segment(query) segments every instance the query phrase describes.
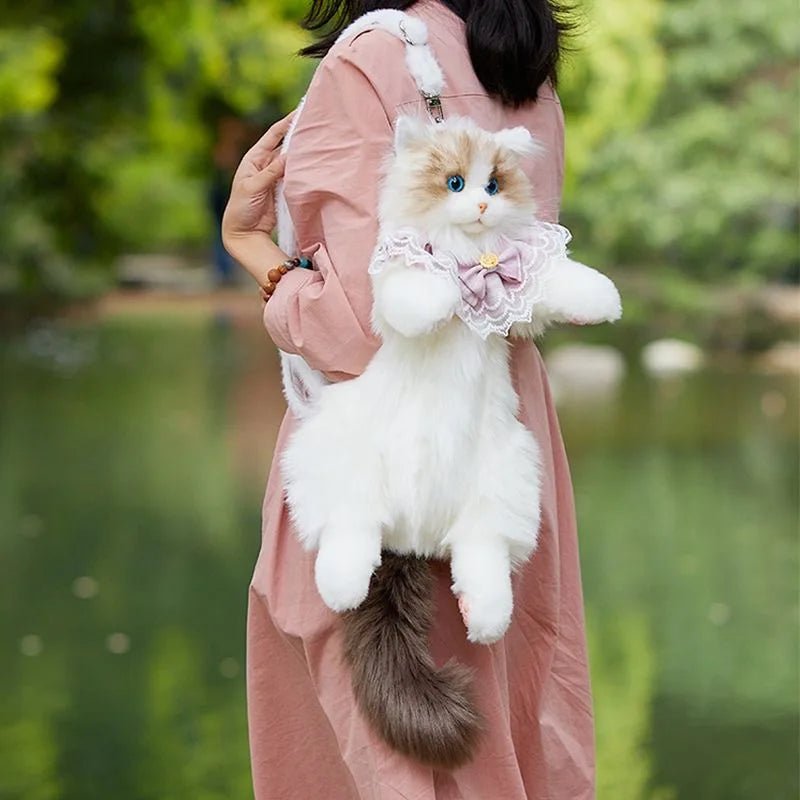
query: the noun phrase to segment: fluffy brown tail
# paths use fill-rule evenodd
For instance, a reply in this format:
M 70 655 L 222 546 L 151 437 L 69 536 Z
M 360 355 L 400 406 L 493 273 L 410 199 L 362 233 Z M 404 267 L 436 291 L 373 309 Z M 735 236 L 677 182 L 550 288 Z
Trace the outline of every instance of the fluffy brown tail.
M 437 670 L 428 649 L 428 635 L 432 619 L 432 578 L 429 565 L 424 559 L 383 551 L 381 566 L 374 573 L 366 600 L 356 609 L 344 614 L 345 656 L 351 668 L 353 690 L 361 711 L 385 741 L 398 751 L 434 766 L 452 768 L 467 762 L 474 752 L 482 722 L 470 696 L 470 670 L 453 661 Z

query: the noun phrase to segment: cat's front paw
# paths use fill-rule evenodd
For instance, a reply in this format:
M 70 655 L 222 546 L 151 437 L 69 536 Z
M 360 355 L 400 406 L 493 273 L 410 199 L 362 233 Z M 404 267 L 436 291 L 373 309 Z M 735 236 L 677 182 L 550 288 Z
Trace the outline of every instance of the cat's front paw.
M 577 311 L 573 313 L 571 320 L 574 324 L 585 325 L 617 321 L 622 314 L 621 298 L 615 285 L 608 277 L 596 271 L 590 278 L 576 300 L 580 301 L 576 304 Z
M 475 596 L 464 594 L 458 595 L 458 603 L 462 618 L 467 629 L 467 639 L 473 643 L 490 644 L 499 640 L 506 632 L 510 623 L 513 609 L 513 597 L 510 584 L 495 592 L 485 593 Z
M 589 267 L 571 260 L 565 260 L 554 265 L 547 281 L 544 303 L 554 319 L 578 325 L 587 325 L 616 321 L 621 317 L 622 311 L 620 295 L 615 285 L 607 276 Z
M 368 593 L 371 577 L 377 565 L 367 554 L 355 555 L 351 553 L 347 547 L 336 547 L 323 545 L 318 552 L 315 565 L 315 582 L 320 595 L 327 606 L 335 612 L 342 612 L 356 608 L 364 601 Z
M 376 298 L 379 302 L 381 314 L 390 326 L 405 337 L 412 338 L 428 334 L 452 317 L 458 306 L 460 295 L 454 281 L 447 276 L 429 273 L 419 269 L 403 269 L 387 275 Z

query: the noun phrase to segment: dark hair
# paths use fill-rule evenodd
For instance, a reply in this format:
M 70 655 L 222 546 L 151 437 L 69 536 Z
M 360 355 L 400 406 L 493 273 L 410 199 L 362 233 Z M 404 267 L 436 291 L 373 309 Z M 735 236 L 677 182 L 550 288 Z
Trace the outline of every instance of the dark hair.
M 559 58 L 562 48 L 562 37 L 574 27 L 566 18 L 569 8 L 551 0 L 439 0 L 465 21 L 467 43 L 473 69 L 486 91 L 508 105 L 516 106 L 535 99 L 542 84 L 549 78 L 555 86 Z M 365 13 L 379 9 L 405 10 L 413 6 L 416 0 L 312 0 L 311 7 L 303 22 L 304 28 L 320 35 L 319 40 L 300 51 L 302 56 L 323 57 L 344 29 L 353 21 Z

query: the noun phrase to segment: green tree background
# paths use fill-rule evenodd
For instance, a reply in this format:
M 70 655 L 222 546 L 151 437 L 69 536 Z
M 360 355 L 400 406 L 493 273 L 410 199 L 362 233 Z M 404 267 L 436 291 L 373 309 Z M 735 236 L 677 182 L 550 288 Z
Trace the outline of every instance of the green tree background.
M 210 173 L 215 109 L 223 108 L 262 128 L 295 105 L 314 66 L 294 55 L 306 38 L 297 23 L 306 7 L 304 0 L 111 0 L 101 5 L 90 0 L 32 0 L 4 11 L 0 39 L 0 292 L 7 297 L 48 293 L 67 297 L 99 291 L 113 282 L 113 257 L 122 252 L 205 248 L 211 232 L 205 193 Z M 568 171 L 563 216 L 575 233 L 580 255 L 597 262 L 653 270 L 664 268 L 695 278 L 731 281 L 798 278 L 798 51 L 800 21 L 793 0 L 776 0 L 768 4 L 740 0 L 595 0 L 581 4 L 580 38 L 564 69 L 560 89 L 568 120 Z

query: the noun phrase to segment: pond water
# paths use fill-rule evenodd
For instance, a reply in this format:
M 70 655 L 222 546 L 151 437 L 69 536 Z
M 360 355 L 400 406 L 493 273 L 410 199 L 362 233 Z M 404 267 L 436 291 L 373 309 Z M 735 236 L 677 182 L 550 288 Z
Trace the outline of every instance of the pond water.
M 38 324 L 0 343 L 0 799 L 7 800 L 233 800 L 251 798 L 244 705 L 244 626 L 247 583 L 258 549 L 261 496 L 282 408 L 274 353 L 256 325 L 201 315 L 117 317 L 95 324 Z M 566 398 L 559 412 L 576 490 L 597 722 L 599 800 L 796 800 L 798 793 L 797 381 L 731 369 L 708 370 L 679 381 L 654 381 L 632 369 L 617 393 L 604 399 Z

